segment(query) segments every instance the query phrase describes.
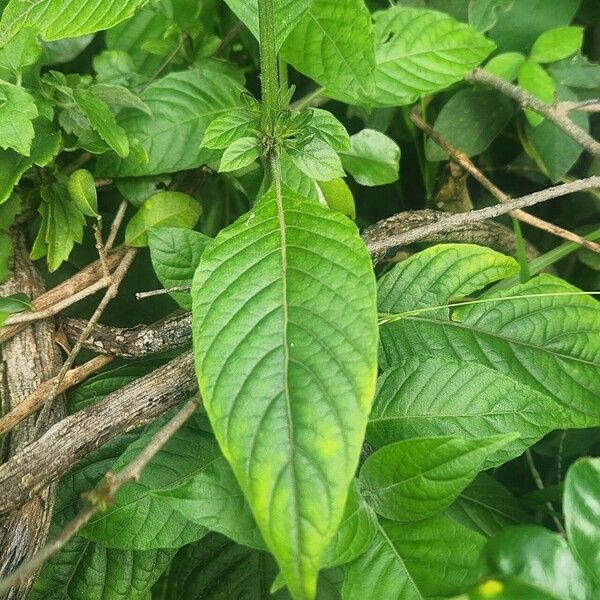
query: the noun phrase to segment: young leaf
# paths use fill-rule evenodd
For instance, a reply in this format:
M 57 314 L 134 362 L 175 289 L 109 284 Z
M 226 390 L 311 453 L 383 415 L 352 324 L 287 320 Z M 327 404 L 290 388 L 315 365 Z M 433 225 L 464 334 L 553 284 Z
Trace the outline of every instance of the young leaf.
M 514 109 L 512 101 L 496 91 L 480 88 L 468 88 L 459 91 L 443 106 L 435 122 L 434 128 L 439 135 L 469 156 L 474 156 L 482 153 L 505 128 L 513 115 Z M 429 138 L 426 144 L 426 156 L 429 161 L 448 160 L 448 154 Z
M 416 356 L 407 359 L 381 376 L 369 421 L 367 439 L 378 448 L 390 443 L 416 437 L 459 435 L 474 439 L 510 432 L 518 432 L 520 437 L 490 456 L 485 463 L 486 468 L 499 465 L 517 456 L 554 429 L 582 427 L 582 418 L 567 410 L 550 397 L 491 368 L 442 356 Z
M 547 104 L 551 104 L 554 102 L 555 84 L 543 67 L 531 59 L 528 59 L 523 62 L 519 71 L 518 80 L 518 84 L 524 89 Z M 530 124 L 535 127 L 545 120 L 542 116 L 530 110 L 526 110 L 525 114 Z
M 523 54 L 516 52 L 509 52 L 496 55 L 485 65 L 485 70 L 498 76 L 508 81 L 514 81 L 517 77 L 525 58 Z
M 580 427 L 595 426 L 600 415 L 597 399 L 600 394 L 600 381 L 597 376 L 600 352 L 600 308 L 598 302 L 560 279 L 549 275 L 540 275 L 527 283 L 484 297 L 486 302 L 454 311 L 451 320 L 449 309 L 441 308 L 403 317 L 383 325 L 380 330 L 382 346 L 381 361 L 384 368 L 397 364 L 409 356 L 441 353 L 492 368 L 553 398 L 573 412 L 572 418 L 580 420 Z M 452 298 L 461 298 L 494 281 L 515 273 L 516 261 L 487 249 L 465 245 L 440 245 L 418 254 L 397 266 L 380 280 L 380 311 L 386 313 L 402 313 L 423 307 L 444 305 Z
M 573 552 L 579 564 L 587 573 L 593 583 L 594 588 L 600 592 L 600 539 L 597 534 L 600 529 L 600 459 L 585 458 L 579 460 L 569 468 L 565 481 L 564 506 L 565 521 L 569 542 Z
M 393 106 L 409 104 L 421 97 L 441 90 L 460 80 L 473 68 L 485 59 L 494 48 L 494 44 L 472 28 L 455 20 L 443 13 L 400 6 L 394 6 L 374 14 L 374 23 L 377 46 L 376 90 L 371 101 L 376 105 Z
M 568 57 L 574 54 L 580 49 L 583 42 L 583 27 L 563 27 L 548 30 L 541 34 L 535 42 L 532 48 L 530 56 L 535 62 L 544 63 L 554 62 Z
M 6 149 L 11 148 L 20 154 L 30 157 L 30 151 L 34 135 L 33 119 L 38 116 L 38 110 L 31 94 L 23 88 L 4 81 L 0 81 L 0 147 Z
M 132 155 L 123 161 L 113 154 L 102 155 L 98 162 L 98 175 L 112 177 L 156 175 L 191 169 L 204 164 L 216 156 L 214 152 L 198 147 L 208 125 L 217 117 L 241 106 L 240 95 L 241 87 L 237 80 L 227 75 L 214 62 L 203 63 L 201 68 L 169 74 L 153 83 L 139 96 L 152 111 L 152 116 L 129 109 L 122 112 L 118 122 L 131 138 L 137 138 L 147 154 L 147 161 L 141 162 Z
M 33 27 L 39 30 L 44 40 L 56 40 L 64 38 L 73 37 L 109 28 L 130 17 L 137 8 L 145 4 L 147 0 L 86 0 L 75 11 L 70 0 L 10 0 L 4 9 L 0 23 L 0 47 L 4 45 L 24 27 Z
M 285 188 L 280 198 L 273 188 L 257 204 L 252 211 L 221 232 L 202 256 L 193 284 L 193 331 L 197 373 L 204 402 L 224 455 L 231 464 L 268 547 L 275 556 L 293 596 L 313 599 L 320 559 L 342 518 L 349 485 L 357 465 L 374 385 L 377 334 L 371 261 L 355 228 L 347 219 L 300 197 Z M 310 524 L 318 517 L 319 530 Z
M 206 423 L 201 415 L 197 414 L 188 420 L 153 458 L 143 471 L 139 481 L 122 486 L 115 496 L 114 502 L 106 512 L 96 514 L 82 531 L 82 535 L 112 548 L 145 550 L 163 548 L 176 548 L 201 538 L 206 534 L 206 529 L 185 519 L 167 503 L 161 501 L 153 492 L 172 486 L 176 481 L 182 481 L 206 467 L 220 454 L 213 437 L 205 431 Z M 168 415 L 154 424 L 115 461 L 111 468 L 116 471 L 128 464 L 147 444 L 150 439 L 165 422 Z
M 445 510 L 484 467 L 485 461 L 499 449 L 514 440 L 518 435 L 504 434 L 482 438 L 440 437 L 416 438 L 397 442 L 383 447 L 368 458 L 360 470 L 361 491 L 379 515 L 397 521 L 410 521 L 423 519 Z
M 260 156 L 262 148 L 260 140 L 256 137 L 244 137 L 236 140 L 228 146 L 223 155 L 219 167 L 219 172 L 229 172 L 241 169 L 251 164 Z
M 94 179 L 91 173 L 84 169 L 80 169 L 70 174 L 67 184 L 68 191 L 71 198 L 78 208 L 84 215 L 92 217 L 98 216 L 98 210 L 97 193 Z
M 129 155 L 129 143 L 126 132 L 118 125 L 115 118 L 104 101 L 99 98 L 91 91 L 87 89 L 78 88 L 73 91 L 73 96 L 76 103 L 79 108 L 88 120 L 91 126 L 100 136 L 122 159 Z
M 177 227 L 190 229 L 195 226 L 202 212 L 202 207 L 198 201 L 184 193 L 178 192 L 160 192 L 153 195 L 145 201 L 137 212 L 128 223 L 125 234 L 126 244 L 132 247 L 143 247 L 148 245 L 148 231 L 153 228 L 168 227 Z
M 296 148 L 287 148 L 287 153 L 297 168 L 305 174 L 317 181 L 329 181 L 341 177 L 345 175 L 339 156 L 327 143 L 319 139 L 315 138 L 303 146 Z
M 330 112 L 320 109 L 311 109 L 312 117 L 306 128 L 307 134 L 315 136 L 338 152 L 347 151 L 350 147 L 350 139 L 347 131 L 343 124 Z
M 442 516 L 411 523 L 396 523 L 382 519 L 378 524 L 376 537 L 366 553 L 348 565 L 342 591 L 342 600 L 364 600 L 368 598 L 415 600 L 452 596 L 464 590 L 465 586 L 476 582 L 480 573 L 478 566 L 479 557 L 485 541 L 483 537 L 460 524 Z
M 201 146 L 212 149 L 225 149 L 236 140 L 246 137 L 250 134 L 253 125 L 258 129 L 258 124 L 255 117 L 252 112 L 246 109 L 234 109 L 223 114 L 212 121 L 207 127 L 202 140 Z
M 373 30 L 370 15 L 362 0 L 313 0 L 312 6 L 288 37 L 281 50 L 283 58 L 302 73 L 308 76 L 326 88 L 326 94 L 338 99 L 364 101 L 374 90 L 375 51 Z
M 360 185 L 371 186 L 383 185 L 395 182 L 398 178 L 400 154 L 400 148 L 391 138 L 375 130 L 365 129 L 350 138 L 350 150 L 341 154 L 342 162 L 345 168 Z
M 148 233 L 148 243 L 153 267 L 161 283 L 166 289 L 181 286 L 191 286 L 194 274 L 202 254 L 207 245 L 212 241 L 209 237 L 198 232 L 176 227 L 163 227 L 156 229 L 151 229 Z M 170 294 L 180 306 L 187 310 L 191 310 L 192 304 L 190 293 L 181 293 L 175 292 Z

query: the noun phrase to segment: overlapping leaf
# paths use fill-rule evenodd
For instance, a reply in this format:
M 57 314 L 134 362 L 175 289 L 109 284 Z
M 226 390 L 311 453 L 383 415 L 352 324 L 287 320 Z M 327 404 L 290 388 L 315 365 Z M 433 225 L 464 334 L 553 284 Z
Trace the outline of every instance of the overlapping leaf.
M 313 598 L 321 556 L 341 521 L 349 485 L 357 464 L 373 390 L 377 332 L 371 262 L 354 225 L 346 219 L 285 189 L 281 197 L 271 189 L 248 214 L 219 234 L 214 243 L 204 251 L 193 283 L 193 329 L 197 371 L 205 405 L 221 447 L 247 498 L 266 544 L 277 559 L 287 584 L 297 599 Z

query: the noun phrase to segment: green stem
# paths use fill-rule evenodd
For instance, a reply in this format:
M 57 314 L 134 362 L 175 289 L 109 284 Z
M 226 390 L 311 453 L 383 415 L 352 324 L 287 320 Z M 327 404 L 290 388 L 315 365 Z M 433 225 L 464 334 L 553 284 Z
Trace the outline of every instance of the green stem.
M 268 135 L 273 135 L 279 107 L 278 97 L 279 93 L 278 64 L 276 43 L 275 12 L 274 0 L 258 0 L 259 14 L 260 52 L 261 74 L 261 87 L 263 108 L 262 121 L 264 132 Z

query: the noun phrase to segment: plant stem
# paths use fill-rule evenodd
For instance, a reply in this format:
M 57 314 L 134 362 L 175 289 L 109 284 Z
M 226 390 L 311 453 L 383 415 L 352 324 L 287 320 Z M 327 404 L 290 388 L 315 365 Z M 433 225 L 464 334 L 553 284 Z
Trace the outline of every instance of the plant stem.
M 262 121 L 264 133 L 273 136 L 279 105 L 278 98 L 279 92 L 277 50 L 276 45 L 275 12 L 274 0 L 258 0 L 259 14 L 260 54 L 261 76 L 261 87 L 263 108 Z

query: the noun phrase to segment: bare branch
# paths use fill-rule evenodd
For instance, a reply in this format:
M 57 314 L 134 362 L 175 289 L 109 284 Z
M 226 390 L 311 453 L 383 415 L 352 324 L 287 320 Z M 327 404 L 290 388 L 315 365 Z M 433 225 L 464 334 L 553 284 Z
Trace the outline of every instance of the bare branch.
M 597 141 L 584 130 L 571 121 L 565 112 L 552 105 L 548 105 L 523 89 L 491 73 L 480 68 L 476 68 L 466 76 L 466 80 L 476 83 L 480 83 L 494 88 L 519 103 L 522 107 L 531 109 L 552 122 L 594 156 L 600 158 L 600 142 Z
M 116 237 L 118 231 L 122 223 L 123 219 L 125 215 L 128 204 L 126 200 L 123 200 L 120 205 L 115 216 L 111 225 L 108 237 L 106 242 L 105 249 L 107 252 L 111 250 L 114 244 Z
M 453 146 L 443 138 L 419 115 L 417 106 L 411 113 L 410 117 L 413 123 L 433 139 L 435 143 L 448 153 L 452 159 L 479 182 L 501 203 L 509 202 L 511 198 L 501 190 L 473 164 L 467 155 Z M 600 244 L 588 240 L 570 231 L 542 220 L 521 210 L 510 211 L 509 215 L 523 222 L 562 238 L 576 243 L 590 250 L 600 253 Z
M 144 292 L 140 292 L 136 293 L 136 299 L 140 300 L 152 297 L 168 294 L 175 292 L 188 292 L 191 290 L 191 286 L 176 286 L 170 288 L 153 290 Z
M 63 528 L 60 533 L 39 552 L 29 560 L 25 562 L 9 576 L 0 581 L 0 595 L 14 586 L 19 586 L 30 578 L 48 559 L 59 551 L 74 537 L 96 512 L 111 502 L 114 495 L 122 485 L 137 480 L 144 468 L 193 413 L 202 401 L 198 398 L 188 402 L 167 424 L 158 431 L 141 453 L 137 456 L 119 472 L 115 473 L 109 471 L 98 485 L 95 490 L 87 495 L 91 503 Z
M 530 206 L 558 197 L 572 193 L 600 187 L 600 176 L 594 176 L 588 178 L 549 188 L 507 202 L 503 204 L 463 213 L 453 214 L 432 224 L 416 228 L 400 234 L 371 239 L 367 244 L 370 253 L 376 255 L 387 252 L 391 249 L 413 243 L 429 235 L 442 232 L 454 228 L 485 220 L 509 213 L 513 210 Z

